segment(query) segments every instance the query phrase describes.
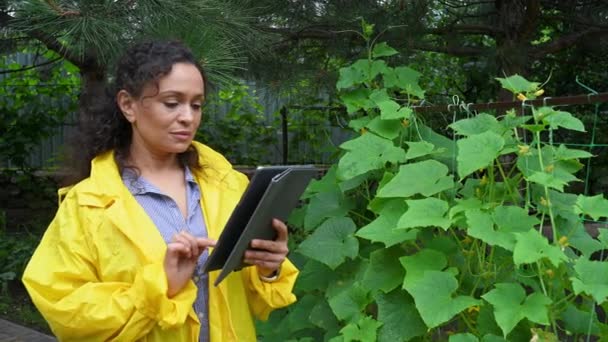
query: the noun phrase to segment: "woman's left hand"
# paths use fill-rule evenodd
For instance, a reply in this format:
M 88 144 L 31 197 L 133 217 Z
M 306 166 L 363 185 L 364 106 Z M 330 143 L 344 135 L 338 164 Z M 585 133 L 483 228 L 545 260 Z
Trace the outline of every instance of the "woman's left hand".
M 245 251 L 244 262 L 258 267 L 258 271 L 261 276 L 270 277 L 277 271 L 285 259 L 289 251 L 287 241 L 288 243 L 288 230 L 286 224 L 277 219 L 273 219 L 272 224 L 273 228 L 277 231 L 277 238 L 274 240 L 266 240 L 254 239 L 251 243 L 251 249 Z

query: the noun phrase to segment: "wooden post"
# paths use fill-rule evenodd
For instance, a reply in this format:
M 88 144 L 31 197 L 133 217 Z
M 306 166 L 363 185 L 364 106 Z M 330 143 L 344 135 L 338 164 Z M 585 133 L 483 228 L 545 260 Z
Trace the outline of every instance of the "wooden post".
M 288 161 L 288 128 L 287 117 L 288 111 L 286 106 L 283 106 L 280 110 L 281 117 L 282 135 L 282 159 L 283 165 L 287 165 Z

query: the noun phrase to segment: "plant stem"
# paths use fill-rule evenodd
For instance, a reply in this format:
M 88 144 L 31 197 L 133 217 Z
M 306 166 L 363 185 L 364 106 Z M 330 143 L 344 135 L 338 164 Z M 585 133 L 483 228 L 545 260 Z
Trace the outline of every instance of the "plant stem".
M 365 183 L 365 191 L 367 203 L 371 202 L 371 195 L 369 189 L 369 182 L 366 178 Z
M 507 181 L 509 179 L 505 173 L 503 168 L 502 165 L 498 159 L 495 159 L 498 169 L 500 174 L 503 179 L 503 182 L 506 186 L 506 188 L 511 196 L 515 205 L 517 202 L 517 198 L 511 186 Z
M 547 296 L 548 296 L 548 294 L 545 286 L 544 281 L 542 277 L 542 267 L 540 261 L 537 261 L 538 275 L 540 282 L 541 287 L 544 295 Z
M 463 320 L 463 321 L 469 330 L 471 332 L 478 337 L 479 333 L 475 327 L 471 324 L 466 316 L 466 315 L 461 312 L 460 315 Z
M 368 223 L 371 222 L 372 222 L 372 220 L 353 210 L 350 210 L 349 213 L 350 214 L 354 215 Z
M 493 165 L 492 165 L 488 168 L 489 182 L 489 202 L 492 203 L 494 202 L 495 173 Z
M 570 294 L 564 297 L 551 305 L 554 307 L 558 307 L 556 306 L 561 305 L 562 302 L 567 302 L 574 298 L 576 296 L 572 293 L 570 293 Z
M 551 224 L 552 231 L 553 243 L 558 243 L 559 238 L 557 232 L 555 221 L 552 209 L 552 204 L 550 200 L 548 186 L 544 185 L 545 198 L 547 202 L 547 206 L 549 210 L 549 216 Z M 538 150 L 538 154 L 539 164 L 541 168 L 541 172 L 545 172 L 545 167 L 542 158 L 541 146 L 540 137 L 540 132 L 536 132 L 536 143 Z

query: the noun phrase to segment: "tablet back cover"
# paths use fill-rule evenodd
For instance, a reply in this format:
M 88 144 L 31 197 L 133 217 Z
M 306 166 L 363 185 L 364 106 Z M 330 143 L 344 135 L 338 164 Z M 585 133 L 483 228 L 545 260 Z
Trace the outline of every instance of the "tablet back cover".
M 276 237 L 276 232 L 272 225 L 272 219 L 276 218 L 282 221 L 286 221 L 291 211 L 297 206 L 299 199 L 310 181 L 318 172 L 314 166 L 294 166 L 274 176 L 260 200 L 256 204 L 254 211 L 245 227 L 239 235 L 238 240 L 232 249 L 224 265 L 220 274 L 215 282 L 216 286 L 231 272 L 242 268 L 249 265 L 242 262 L 245 251 L 249 248 L 251 240 L 256 239 L 274 240 Z M 227 225 L 226 229 L 235 229 Z
M 288 169 L 284 166 L 271 166 L 269 167 L 261 167 L 256 170 L 247 188 L 239 202 L 233 211 L 220 236 L 215 247 L 203 267 L 203 272 L 207 272 L 220 269 L 222 268 L 246 226 L 249 219 L 253 214 L 258 204 L 264 195 L 273 177 Z

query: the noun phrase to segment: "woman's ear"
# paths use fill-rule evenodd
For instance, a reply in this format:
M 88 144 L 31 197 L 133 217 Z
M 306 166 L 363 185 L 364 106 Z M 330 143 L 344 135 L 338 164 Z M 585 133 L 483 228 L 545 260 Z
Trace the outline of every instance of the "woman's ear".
M 134 123 L 136 118 L 135 117 L 135 111 L 136 101 L 127 91 L 123 89 L 118 92 L 116 98 L 117 104 L 121 111 L 125 117 L 130 123 Z

